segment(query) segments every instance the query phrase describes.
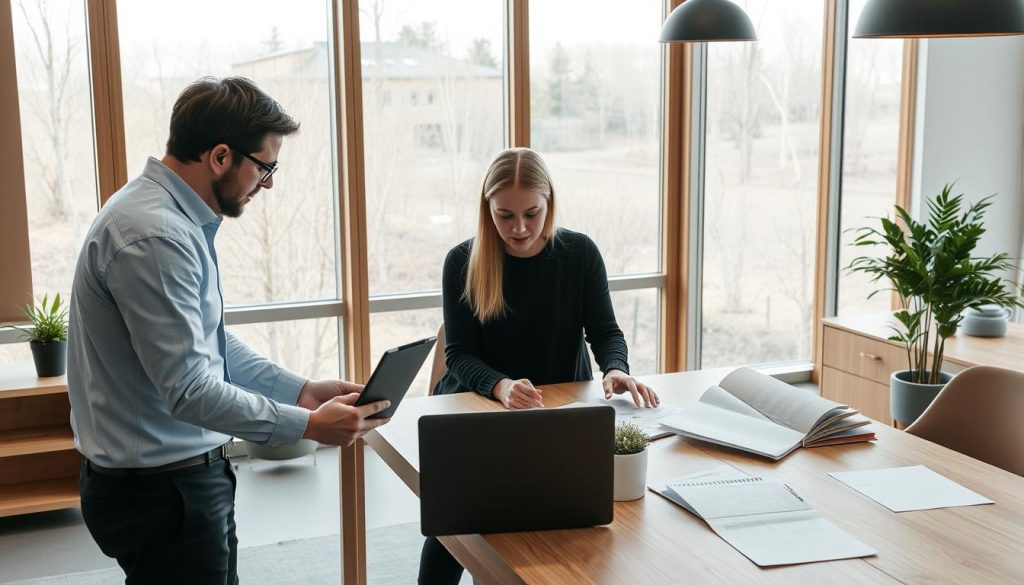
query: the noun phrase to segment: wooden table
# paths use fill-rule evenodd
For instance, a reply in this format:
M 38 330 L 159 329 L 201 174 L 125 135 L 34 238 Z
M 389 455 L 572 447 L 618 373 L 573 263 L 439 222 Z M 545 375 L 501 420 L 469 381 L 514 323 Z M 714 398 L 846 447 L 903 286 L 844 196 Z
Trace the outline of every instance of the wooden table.
M 727 463 L 747 473 L 782 479 L 808 500 L 818 512 L 878 551 L 876 557 L 760 569 L 711 531 L 704 522 L 650 491 L 642 500 L 615 504 L 615 521 L 609 526 L 575 530 L 441 537 L 443 544 L 483 583 L 605 584 L 718 583 L 959 583 L 1024 583 L 1024 478 L 878 423 L 871 425 L 878 437 L 876 442 L 798 450 L 778 463 L 744 453 L 678 437 L 663 438 L 651 446 L 648 480 L 666 479 Z M 829 477 L 827 472 L 903 466 L 921 464 L 994 500 L 997 504 L 896 514 Z M 365 439 L 415 494 L 419 490 L 417 420 L 421 415 L 501 410 L 500 404 L 468 393 L 405 400 L 391 423 L 369 434 Z M 640 378 L 657 389 L 665 404 L 684 405 L 694 402 L 708 386 L 719 381 L 730 370 L 708 370 Z M 599 383 L 549 385 L 544 389 L 545 405 L 551 407 L 601 395 Z

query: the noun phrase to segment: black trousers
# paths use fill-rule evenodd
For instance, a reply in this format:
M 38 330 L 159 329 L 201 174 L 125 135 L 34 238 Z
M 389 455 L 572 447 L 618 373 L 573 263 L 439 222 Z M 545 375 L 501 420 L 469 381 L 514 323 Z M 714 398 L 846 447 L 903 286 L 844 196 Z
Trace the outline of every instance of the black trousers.
M 418 585 L 459 585 L 464 569 L 459 563 L 436 537 L 427 537 L 422 549 L 418 580 Z
M 234 517 L 235 475 L 228 460 L 220 459 L 207 464 L 157 474 L 125 477 L 105 475 L 90 469 L 84 461 L 80 473 L 81 508 L 88 529 L 103 553 L 117 560 L 126 575 L 125 585 L 237 585 L 237 542 Z

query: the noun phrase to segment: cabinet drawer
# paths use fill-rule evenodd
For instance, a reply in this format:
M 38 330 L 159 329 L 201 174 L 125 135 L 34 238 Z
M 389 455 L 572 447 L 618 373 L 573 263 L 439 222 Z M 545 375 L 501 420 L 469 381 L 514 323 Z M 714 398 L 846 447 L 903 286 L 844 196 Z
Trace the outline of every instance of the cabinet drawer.
M 843 330 L 826 326 L 824 332 L 823 365 L 870 380 L 888 387 L 891 373 L 908 368 L 906 352 L 899 347 L 886 342 L 862 336 Z
M 891 424 L 890 409 L 890 396 L 888 383 L 884 385 L 826 366 L 823 367 L 821 388 L 822 396 L 839 403 L 848 405 L 860 411 L 863 415 L 887 425 Z

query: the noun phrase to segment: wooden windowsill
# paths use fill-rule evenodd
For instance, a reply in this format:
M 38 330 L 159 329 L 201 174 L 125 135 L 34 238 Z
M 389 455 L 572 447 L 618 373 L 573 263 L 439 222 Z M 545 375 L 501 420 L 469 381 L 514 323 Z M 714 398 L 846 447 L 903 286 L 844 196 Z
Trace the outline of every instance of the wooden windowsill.
M 34 368 L 31 364 L 26 366 L 0 367 L 0 399 L 39 395 L 63 393 L 67 391 L 66 380 L 65 376 L 41 378 L 36 376 Z

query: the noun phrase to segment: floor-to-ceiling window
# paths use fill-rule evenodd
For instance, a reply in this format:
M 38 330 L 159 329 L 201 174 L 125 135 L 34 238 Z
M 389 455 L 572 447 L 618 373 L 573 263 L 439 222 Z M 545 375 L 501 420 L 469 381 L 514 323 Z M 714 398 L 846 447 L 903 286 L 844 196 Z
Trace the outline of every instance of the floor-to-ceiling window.
M 238 220 L 226 219 L 217 237 L 225 300 L 229 306 L 248 308 L 247 325 L 229 325 L 243 340 L 283 365 L 311 377 L 338 377 L 341 373 L 338 318 L 309 318 L 301 308 L 283 320 L 270 310 L 284 303 L 294 305 L 340 299 L 334 172 L 328 7 L 326 0 L 297 3 L 282 11 L 278 2 L 263 0 L 240 3 L 187 0 L 173 3 L 117 2 L 128 175 L 138 175 L 149 157 L 163 157 L 171 109 L 179 93 L 190 83 L 204 76 L 242 76 L 251 78 L 301 124 L 300 132 L 285 139 L 272 189 L 261 191 Z
M 660 177 L 663 99 L 661 90 L 662 50 L 656 42 L 662 20 L 662 3 L 650 0 L 628 3 L 601 3 L 573 0 L 554 2 L 536 2 L 530 4 L 530 145 L 544 157 L 552 174 L 558 201 L 560 226 L 588 234 L 600 248 L 610 277 L 660 272 L 661 226 L 661 190 Z M 635 374 L 652 373 L 658 370 L 659 319 L 658 314 L 660 288 L 640 279 L 622 281 L 612 293 L 614 309 L 630 349 L 630 367 Z
M 83 238 L 98 209 L 95 167 L 85 5 L 81 0 L 42 2 L 24 0 L 12 2 L 25 180 L 33 293 L 40 299 L 43 295 L 69 297 L 76 262 Z M 27 346 L 0 344 L 0 365 L 30 360 Z
M 820 0 L 789 0 L 785 2 L 747 0 L 738 2 L 751 17 L 758 34 L 757 42 L 713 43 L 708 47 L 703 280 L 702 285 L 701 367 L 810 360 L 813 319 L 812 293 L 814 278 L 815 222 L 819 153 L 822 45 L 825 3 Z
M 883 291 L 868 298 L 873 291 L 886 287 L 886 283 L 871 283 L 869 277 L 861 273 L 848 273 L 845 269 L 853 258 L 866 254 L 884 254 L 884 251 L 852 246 L 858 228 L 877 225 L 877 216 L 893 216 L 893 205 L 896 201 L 898 150 L 900 119 L 903 39 L 852 39 L 852 32 L 867 0 L 849 0 L 849 38 L 846 50 L 846 65 L 843 131 L 843 168 L 841 188 L 839 268 L 837 294 L 839 315 L 886 311 L 891 307 L 891 295 Z
M 475 235 L 480 184 L 488 162 L 505 144 L 505 71 L 503 5 L 501 1 L 449 0 L 427 3 L 404 0 L 369 0 L 361 4 L 360 30 L 366 194 L 367 260 L 369 284 L 372 364 L 386 349 L 437 333 L 443 319 L 439 292 L 444 259 L 450 248 Z M 426 394 L 430 360 L 409 391 L 414 394 Z M 424 294 L 427 299 L 409 299 Z

